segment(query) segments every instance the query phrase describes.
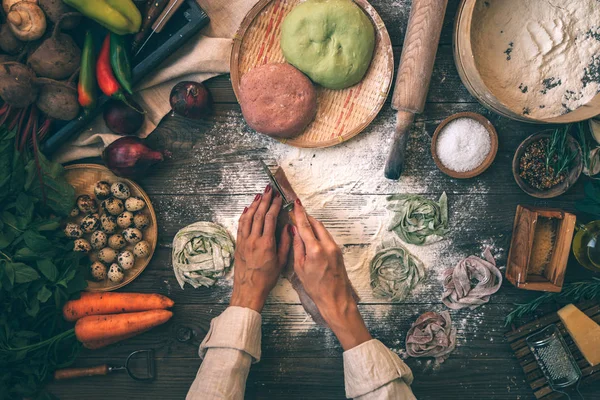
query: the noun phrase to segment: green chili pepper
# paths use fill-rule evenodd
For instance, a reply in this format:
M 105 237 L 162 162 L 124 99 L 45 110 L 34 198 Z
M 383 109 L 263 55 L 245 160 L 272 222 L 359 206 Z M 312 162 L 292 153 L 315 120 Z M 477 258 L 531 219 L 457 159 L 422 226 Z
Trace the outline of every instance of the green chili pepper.
M 110 45 L 110 60 L 112 69 L 118 81 L 127 93 L 132 94 L 132 86 L 131 65 L 125 41 L 123 36 L 117 35 L 111 32 Z
M 130 0 L 62 0 L 67 4 L 78 10 L 85 16 L 94 20 L 112 32 L 119 34 L 131 34 L 139 32 L 142 20 L 141 14 L 135 4 Z
M 81 55 L 81 65 L 78 86 L 78 103 L 87 110 L 95 108 L 97 99 L 96 82 L 96 75 L 95 71 L 96 65 L 94 46 L 92 33 L 89 30 L 86 32 L 83 49 Z

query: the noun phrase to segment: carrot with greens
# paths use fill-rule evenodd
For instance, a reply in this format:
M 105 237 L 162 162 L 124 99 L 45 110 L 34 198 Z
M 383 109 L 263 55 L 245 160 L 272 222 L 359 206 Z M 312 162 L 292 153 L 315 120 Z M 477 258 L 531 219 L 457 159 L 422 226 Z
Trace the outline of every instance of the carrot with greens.
M 107 293 L 93 292 L 83 292 L 79 299 L 68 301 L 63 308 L 63 315 L 66 321 L 75 321 L 85 316 L 137 312 L 170 308 L 175 304 L 172 300 L 165 296 L 158 294 L 128 293 L 123 293 L 111 292 Z
M 165 310 L 152 310 L 149 311 L 109 315 L 97 315 L 84 317 L 78 320 L 75 326 L 75 333 L 78 340 L 83 343 L 92 343 L 102 341 L 109 341 L 112 339 L 116 339 L 120 340 L 124 337 L 132 337 L 154 327 L 158 326 L 168 321 L 173 315 L 171 311 Z

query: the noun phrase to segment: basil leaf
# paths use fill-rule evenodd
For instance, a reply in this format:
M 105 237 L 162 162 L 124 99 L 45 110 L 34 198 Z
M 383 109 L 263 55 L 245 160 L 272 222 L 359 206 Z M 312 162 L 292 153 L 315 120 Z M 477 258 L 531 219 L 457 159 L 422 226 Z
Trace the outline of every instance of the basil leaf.
M 37 260 L 37 268 L 49 281 L 54 282 L 58 279 L 58 270 L 54 264 L 49 260 L 47 259 Z
M 37 299 L 42 303 L 45 303 L 52 295 L 53 294 L 52 291 L 47 288 L 47 286 L 43 286 L 41 290 L 39 291 L 37 295 Z
M 12 287 L 13 284 L 14 286 L 15 278 L 15 271 L 14 267 L 12 263 L 4 262 L 4 272 L 10 283 Z
M 14 282 L 19 283 L 24 283 L 33 281 L 39 278 L 39 275 L 36 270 L 27 265 L 23 263 L 11 263 L 14 270 Z
M 52 249 L 53 247 L 52 243 L 44 236 L 34 231 L 28 230 L 23 234 L 23 238 L 28 247 L 35 252 L 44 252 Z

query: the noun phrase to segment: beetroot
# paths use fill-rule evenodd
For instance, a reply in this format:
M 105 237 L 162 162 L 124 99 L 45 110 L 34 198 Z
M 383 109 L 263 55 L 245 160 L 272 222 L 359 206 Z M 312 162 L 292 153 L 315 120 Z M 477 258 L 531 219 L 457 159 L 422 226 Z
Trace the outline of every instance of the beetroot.
M 77 96 L 77 90 L 74 86 L 67 83 L 45 78 L 37 78 L 36 81 L 41 87 L 37 101 L 38 108 L 47 115 L 52 118 L 62 120 L 72 120 L 78 116 L 80 108 Z
M 8 61 L 0 64 L 0 97 L 8 104 L 16 108 L 23 108 L 31 104 L 36 100 L 38 93 L 38 89 L 34 84 L 35 74 L 30 68 L 23 64 L 13 61 Z

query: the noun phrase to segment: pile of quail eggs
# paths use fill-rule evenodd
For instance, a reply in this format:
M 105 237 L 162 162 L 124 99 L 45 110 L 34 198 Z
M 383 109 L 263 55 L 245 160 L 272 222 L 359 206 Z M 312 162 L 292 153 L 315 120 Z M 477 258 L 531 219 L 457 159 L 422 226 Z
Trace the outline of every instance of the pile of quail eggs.
M 147 258 L 152 250 L 151 246 L 143 237 L 143 232 L 151 223 L 149 216 L 143 212 L 146 206 L 145 202 L 141 197 L 132 196 L 128 185 L 122 182 L 111 183 L 104 181 L 98 181 L 94 187 L 94 198 L 85 194 L 77 198 L 76 206 L 71 212 L 72 222 L 67 223 L 64 232 L 67 237 L 74 239 L 74 251 L 89 253 L 92 261 L 91 274 L 96 281 L 103 281 L 107 279 L 114 283 L 122 282 L 127 271 L 134 267 L 136 258 Z M 99 207 L 97 201 L 101 202 Z

